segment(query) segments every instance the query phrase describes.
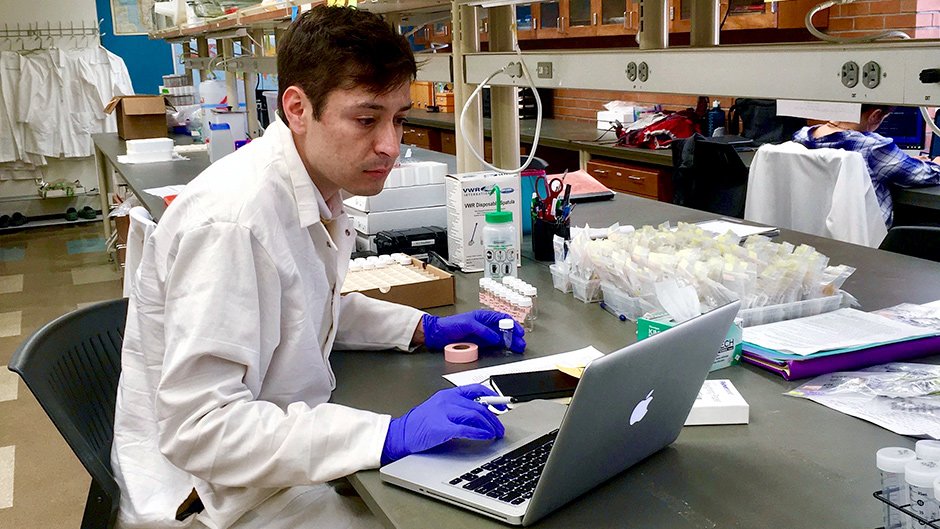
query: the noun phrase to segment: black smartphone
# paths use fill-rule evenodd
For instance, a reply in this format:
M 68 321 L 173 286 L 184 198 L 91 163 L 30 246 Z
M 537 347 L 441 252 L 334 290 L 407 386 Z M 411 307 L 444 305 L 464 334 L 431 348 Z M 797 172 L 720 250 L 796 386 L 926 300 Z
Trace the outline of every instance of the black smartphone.
M 491 382 L 494 388 L 502 395 L 513 398 L 518 402 L 524 402 L 539 399 L 547 399 L 571 397 L 573 394 L 579 379 L 557 370 L 515 373 L 495 375 L 491 376 Z

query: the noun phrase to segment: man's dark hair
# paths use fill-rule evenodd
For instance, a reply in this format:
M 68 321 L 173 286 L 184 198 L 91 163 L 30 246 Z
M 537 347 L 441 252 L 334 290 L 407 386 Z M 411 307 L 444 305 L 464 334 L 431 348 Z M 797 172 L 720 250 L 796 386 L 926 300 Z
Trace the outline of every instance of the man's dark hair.
M 277 43 L 278 99 L 279 103 L 286 89 L 295 85 L 301 88 L 312 103 L 314 118 L 319 120 L 328 95 L 333 90 L 361 86 L 378 95 L 382 95 L 415 78 L 417 67 L 413 52 L 405 39 L 395 33 L 392 27 L 375 14 L 348 7 L 319 6 L 300 14 Z

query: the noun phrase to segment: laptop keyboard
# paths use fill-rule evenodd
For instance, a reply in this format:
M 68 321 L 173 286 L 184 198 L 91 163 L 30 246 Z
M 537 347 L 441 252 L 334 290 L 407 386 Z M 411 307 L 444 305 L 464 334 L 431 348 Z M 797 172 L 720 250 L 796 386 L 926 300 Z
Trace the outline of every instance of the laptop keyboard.
M 497 457 L 470 471 L 449 481 L 451 485 L 456 486 L 514 505 L 519 505 L 531 498 L 558 432 L 555 430 L 501 456 Z

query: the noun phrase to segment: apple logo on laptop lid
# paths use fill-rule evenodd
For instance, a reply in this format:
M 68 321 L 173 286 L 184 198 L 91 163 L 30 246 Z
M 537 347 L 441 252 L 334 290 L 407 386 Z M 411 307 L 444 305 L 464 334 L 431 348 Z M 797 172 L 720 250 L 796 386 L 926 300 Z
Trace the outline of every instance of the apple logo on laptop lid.
M 652 397 L 654 390 L 651 390 L 648 394 L 645 399 L 641 400 L 635 407 L 630 418 L 630 424 L 631 426 L 639 422 L 647 415 L 648 407 L 653 398 Z

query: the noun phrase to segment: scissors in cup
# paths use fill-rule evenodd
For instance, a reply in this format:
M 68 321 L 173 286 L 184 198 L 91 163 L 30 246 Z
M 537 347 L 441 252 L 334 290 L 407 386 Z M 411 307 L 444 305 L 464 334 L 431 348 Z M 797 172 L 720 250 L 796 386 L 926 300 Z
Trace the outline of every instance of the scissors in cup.
M 560 199 L 560 196 L 564 188 L 564 184 L 560 178 L 547 178 L 543 176 L 539 176 L 536 180 L 535 185 L 535 190 L 543 206 L 541 210 L 546 217 L 544 220 L 553 220 L 555 216 L 555 207 L 556 201 Z

